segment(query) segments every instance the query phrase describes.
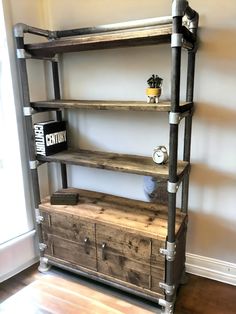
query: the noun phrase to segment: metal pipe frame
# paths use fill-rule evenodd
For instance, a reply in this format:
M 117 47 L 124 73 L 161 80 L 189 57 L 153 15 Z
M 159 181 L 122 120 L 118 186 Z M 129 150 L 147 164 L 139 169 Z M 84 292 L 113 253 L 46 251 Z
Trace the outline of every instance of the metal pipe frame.
M 24 122 L 27 141 L 26 146 L 27 144 L 27 149 L 29 161 L 29 168 L 31 177 L 31 184 L 33 192 L 33 197 L 34 207 L 33 214 L 35 225 L 36 232 L 40 243 L 42 242 L 42 234 L 41 225 L 36 223 L 37 219 L 37 213 L 36 213 L 40 203 L 40 192 L 38 176 L 36 156 L 35 155 L 34 132 L 32 124 L 32 115 L 24 115 Z M 26 63 L 26 59 L 17 59 L 17 63 L 19 71 L 19 75 L 21 88 L 21 100 L 22 108 L 30 108 L 30 97 L 29 90 L 28 77 Z M 24 46 L 24 41 L 23 36 L 16 36 L 15 39 L 17 49 L 22 49 Z M 43 256 L 43 252 L 40 250 L 40 256 Z M 30 166 L 34 162 L 35 167 Z
M 186 0 L 174 0 L 172 6 L 172 16 L 159 17 L 140 20 L 130 21 L 125 22 L 94 26 L 95 27 L 88 27 L 75 29 L 63 30 L 52 31 L 50 30 L 46 30 L 34 27 L 21 23 L 16 24 L 14 27 L 14 31 L 15 37 L 23 37 L 24 33 L 28 33 L 40 36 L 46 37 L 52 40 L 64 37 L 76 36 L 93 34 L 100 33 L 125 30 L 138 28 L 159 26 L 162 25 L 167 25 L 172 23 L 172 17 L 181 16 L 186 15 L 189 21 L 189 27 L 191 32 L 195 34 L 195 31 L 198 27 L 198 13 L 191 8 Z
M 60 86 L 59 77 L 58 62 L 56 61 L 52 61 L 52 74 L 53 78 L 54 96 L 55 100 L 60 99 L 61 99 Z M 66 164 L 61 163 L 60 165 L 61 171 L 61 176 L 62 186 L 63 188 L 67 188 L 68 187 L 67 178 L 67 173 Z M 57 120 L 60 121 L 62 121 L 62 111 L 60 110 L 58 111 L 56 111 Z
M 40 36 L 46 37 L 50 39 L 55 39 L 56 37 L 56 32 L 48 30 L 46 30 L 30 26 L 26 24 L 21 23 L 17 23 L 14 27 L 14 35 L 16 38 L 23 37 L 25 33 L 28 33 Z M 22 48 L 24 48 L 23 46 Z
M 194 86 L 195 61 L 196 52 L 194 51 L 190 51 L 192 52 L 188 52 L 188 56 L 187 77 L 186 100 L 186 101 L 190 101 L 193 102 Z M 192 119 L 192 115 L 190 115 L 185 118 L 184 145 L 183 160 L 189 162 L 190 162 L 191 142 Z M 183 179 L 182 194 L 182 201 L 181 208 L 182 212 L 186 213 L 186 215 L 188 211 L 188 207 L 189 185 L 189 173 L 187 173 Z
M 182 27 L 182 19 L 185 14 L 190 21 L 191 26 L 190 30 L 195 37 L 197 35 L 198 21 L 198 14 L 190 8 L 187 1 L 183 0 L 174 0 L 172 6 L 173 25 L 172 28 L 172 36 L 180 36 Z M 172 65 L 171 88 L 171 112 L 175 113 L 179 113 L 180 91 L 181 54 L 182 47 L 179 45 L 174 43 L 172 46 Z M 178 124 L 170 124 L 169 145 L 169 182 L 174 184 L 178 181 L 177 172 L 178 144 Z M 175 235 L 176 205 L 176 193 L 172 193 L 168 191 L 168 220 L 167 245 L 172 245 L 176 242 Z M 188 55 L 187 86 L 187 95 L 186 97 L 187 101 L 193 101 L 194 72 L 195 56 L 195 48 Z M 185 119 L 184 155 L 184 160 L 190 161 L 191 129 L 192 119 L 192 115 L 188 115 Z M 171 287 L 175 285 L 174 278 L 174 260 L 166 259 L 166 284 Z M 187 212 L 188 200 L 188 196 L 189 174 L 186 174 L 183 182 L 182 197 L 182 210 Z M 175 292 L 171 295 L 166 293 L 166 300 L 169 304 L 173 304 L 175 299 Z M 166 309 L 166 313 L 172 313 L 172 310 Z
M 172 20 L 172 16 L 168 16 L 164 17 L 151 18 L 147 19 L 139 20 L 125 22 L 110 24 L 91 27 L 82 28 L 59 31 L 55 31 L 58 38 L 65 37 L 76 36 L 93 34 L 100 33 L 118 31 L 139 28 L 157 26 L 168 24 L 171 24 Z

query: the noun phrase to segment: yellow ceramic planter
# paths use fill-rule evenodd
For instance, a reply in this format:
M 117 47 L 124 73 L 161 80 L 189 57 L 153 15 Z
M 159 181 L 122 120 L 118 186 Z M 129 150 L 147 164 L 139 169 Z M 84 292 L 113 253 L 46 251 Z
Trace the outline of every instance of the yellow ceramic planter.
M 148 103 L 153 102 L 157 103 L 159 102 L 159 98 L 161 94 L 161 88 L 148 88 L 146 89 L 147 101 Z

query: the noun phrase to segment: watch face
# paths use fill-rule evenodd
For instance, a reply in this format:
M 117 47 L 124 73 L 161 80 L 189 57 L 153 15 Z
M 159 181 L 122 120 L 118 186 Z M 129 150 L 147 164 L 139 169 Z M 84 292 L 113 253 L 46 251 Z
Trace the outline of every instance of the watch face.
M 153 157 L 153 158 L 156 163 L 162 163 L 164 160 L 164 153 L 159 149 L 155 151 Z
M 155 148 L 153 154 L 152 158 L 153 156 L 153 161 L 158 164 L 161 164 L 166 162 L 168 158 L 167 151 L 165 147 L 163 146 L 158 146 L 157 148 L 156 146 L 156 150 Z

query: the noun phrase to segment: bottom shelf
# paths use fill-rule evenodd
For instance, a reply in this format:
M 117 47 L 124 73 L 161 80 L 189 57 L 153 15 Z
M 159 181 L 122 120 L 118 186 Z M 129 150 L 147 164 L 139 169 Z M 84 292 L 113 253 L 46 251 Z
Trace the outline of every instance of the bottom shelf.
M 43 241 L 45 245 L 45 255 L 52 264 L 86 274 L 93 279 L 102 280 L 135 292 L 154 298 L 164 298 L 164 290 L 160 288 L 159 283 L 165 282 L 166 272 L 166 263 L 165 258 L 160 252 L 160 248 L 165 248 L 167 231 L 167 206 L 128 199 L 101 193 L 75 189 L 65 190 L 79 193 L 79 201 L 77 205 L 51 205 L 49 197 L 40 204 L 40 212 L 43 217 L 42 228 Z M 187 218 L 185 214 L 178 212 L 176 216 L 176 258 L 174 268 L 174 276 L 177 288 L 182 273 L 184 269 L 185 257 L 186 224 Z

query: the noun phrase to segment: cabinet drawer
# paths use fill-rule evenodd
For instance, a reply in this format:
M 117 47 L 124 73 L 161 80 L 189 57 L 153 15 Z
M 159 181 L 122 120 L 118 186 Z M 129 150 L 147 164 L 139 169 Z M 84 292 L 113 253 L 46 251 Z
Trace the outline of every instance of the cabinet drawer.
M 63 214 L 53 213 L 41 212 L 44 219 L 42 226 L 43 233 L 50 234 L 60 237 L 67 240 L 73 241 L 79 243 L 84 244 L 84 241 L 88 240 L 91 245 L 95 247 L 95 225 L 92 223 L 81 219 L 77 216 L 67 214 Z
M 141 237 L 137 235 L 120 230 L 122 229 L 113 228 L 101 225 L 97 225 L 96 228 L 97 250 L 98 266 L 98 271 L 105 274 L 147 289 L 150 287 L 150 265 L 151 243 L 150 238 Z
M 97 270 L 96 264 L 96 248 L 89 241 L 89 239 L 87 243 L 78 243 L 66 240 L 61 238 L 54 235 L 49 234 L 44 240 L 47 247 L 45 254 L 67 261 L 71 262 L 71 263 L 95 270 Z

